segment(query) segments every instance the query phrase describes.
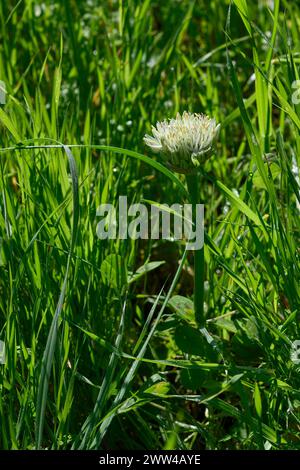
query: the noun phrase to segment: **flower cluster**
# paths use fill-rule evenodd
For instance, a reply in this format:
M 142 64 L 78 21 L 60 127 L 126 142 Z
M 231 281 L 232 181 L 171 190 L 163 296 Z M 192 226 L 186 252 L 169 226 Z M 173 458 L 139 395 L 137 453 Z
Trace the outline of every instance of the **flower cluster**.
M 157 122 L 156 127 L 152 126 L 152 136 L 145 134 L 144 141 L 153 151 L 161 153 L 164 160 L 173 170 L 182 173 L 191 173 L 209 157 L 213 150 L 213 145 L 218 135 L 220 124 L 217 125 L 216 120 L 202 114 L 195 114 L 187 112 L 183 112 L 182 116 L 178 113 L 175 119 L 171 119 L 167 121 Z

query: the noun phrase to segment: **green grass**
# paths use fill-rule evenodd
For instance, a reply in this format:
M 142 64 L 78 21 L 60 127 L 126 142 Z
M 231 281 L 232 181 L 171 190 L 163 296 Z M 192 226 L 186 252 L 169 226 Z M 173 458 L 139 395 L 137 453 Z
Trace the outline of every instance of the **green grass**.
M 0 77 L 7 89 L 6 104 L 0 106 L 0 339 L 6 343 L 6 363 L 0 366 L 0 449 L 300 449 L 300 367 L 291 360 L 292 341 L 299 340 L 300 276 L 300 157 L 300 105 L 292 102 L 293 84 L 299 77 L 300 7 L 284 0 L 267 2 L 185 0 L 160 2 L 153 0 L 59 2 L 48 0 L 39 5 L 30 0 L 0 2 Z M 206 162 L 199 175 L 199 198 L 205 202 L 204 299 L 205 328 L 197 327 L 193 309 L 193 255 L 185 250 L 184 243 L 158 240 L 99 240 L 96 235 L 98 205 L 105 202 L 116 204 L 120 195 L 127 195 L 129 203 L 145 200 L 170 204 L 188 201 L 184 176 L 171 173 L 144 147 L 143 136 L 155 122 L 187 110 L 209 114 L 222 125 L 215 155 Z

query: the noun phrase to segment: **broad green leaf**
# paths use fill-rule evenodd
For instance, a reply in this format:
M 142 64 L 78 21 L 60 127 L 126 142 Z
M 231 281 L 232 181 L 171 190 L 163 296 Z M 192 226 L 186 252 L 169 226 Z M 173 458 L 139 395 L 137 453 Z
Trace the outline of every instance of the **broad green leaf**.
M 277 164 L 273 162 L 269 165 L 268 170 L 270 175 L 271 174 L 273 181 L 280 175 L 281 171 L 280 167 Z M 254 176 L 253 177 L 253 185 L 258 188 L 261 189 L 267 189 L 265 184 L 259 172 L 255 172 Z M 265 164 L 266 166 L 268 165 L 266 164 Z
M 104 260 L 101 265 L 100 269 L 102 277 L 103 282 L 108 286 L 117 289 L 122 289 L 127 283 L 128 274 L 127 273 L 127 268 L 125 264 L 124 260 L 120 255 L 114 254 L 109 254 Z
M 146 274 L 156 269 L 165 263 L 165 261 L 152 261 L 154 262 L 149 262 L 138 268 L 136 272 L 130 276 L 129 275 L 128 282 L 129 284 L 134 282 L 136 281 Z

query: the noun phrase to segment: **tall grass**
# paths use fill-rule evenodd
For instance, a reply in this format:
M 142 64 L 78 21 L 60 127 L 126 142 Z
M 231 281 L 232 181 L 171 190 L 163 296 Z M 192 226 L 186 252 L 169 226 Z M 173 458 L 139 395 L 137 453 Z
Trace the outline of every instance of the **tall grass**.
M 299 339 L 300 270 L 299 255 L 300 206 L 299 159 L 300 106 L 292 101 L 299 60 L 299 7 L 286 1 L 266 2 L 185 0 L 180 2 L 133 1 L 43 2 L 24 2 L 0 2 L 0 78 L 7 86 L 6 104 L 0 107 L 0 338 L 6 344 L 6 363 L 0 365 L 0 445 L 2 449 L 140 449 L 299 449 L 300 367 L 291 360 L 292 342 Z M 170 204 L 187 200 L 185 182 L 148 155 L 141 141 L 150 124 L 185 110 L 213 115 L 222 127 L 216 155 L 203 166 L 199 198 L 205 203 L 204 300 L 205 326 L 200 330 L 195 322 L 193 308 L 193 259 L 180 241 L 99 240 L 96 235 L 98 205 L 105 202 L 117 204 L 119 195 L 127 195 L 130 203 L 148 200 Z

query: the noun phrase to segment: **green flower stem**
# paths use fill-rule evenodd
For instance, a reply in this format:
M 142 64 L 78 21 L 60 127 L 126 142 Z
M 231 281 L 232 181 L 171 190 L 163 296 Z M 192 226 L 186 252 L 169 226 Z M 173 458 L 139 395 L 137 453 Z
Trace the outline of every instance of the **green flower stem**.
M 204 314 L 204 246 L 199 249 L 194 251 L 194 309 L 195 319 L 199 327 L 201 328 L 205 325 Z M 192 205 L 192 214 L 193 222 L 196 223 L 196 204 L 199 203 L 198 196 L 199 198 L 199 192 L 198 181 L 199 175 L 195 174 L 190 175 L 186 175 L 186 179 Z

